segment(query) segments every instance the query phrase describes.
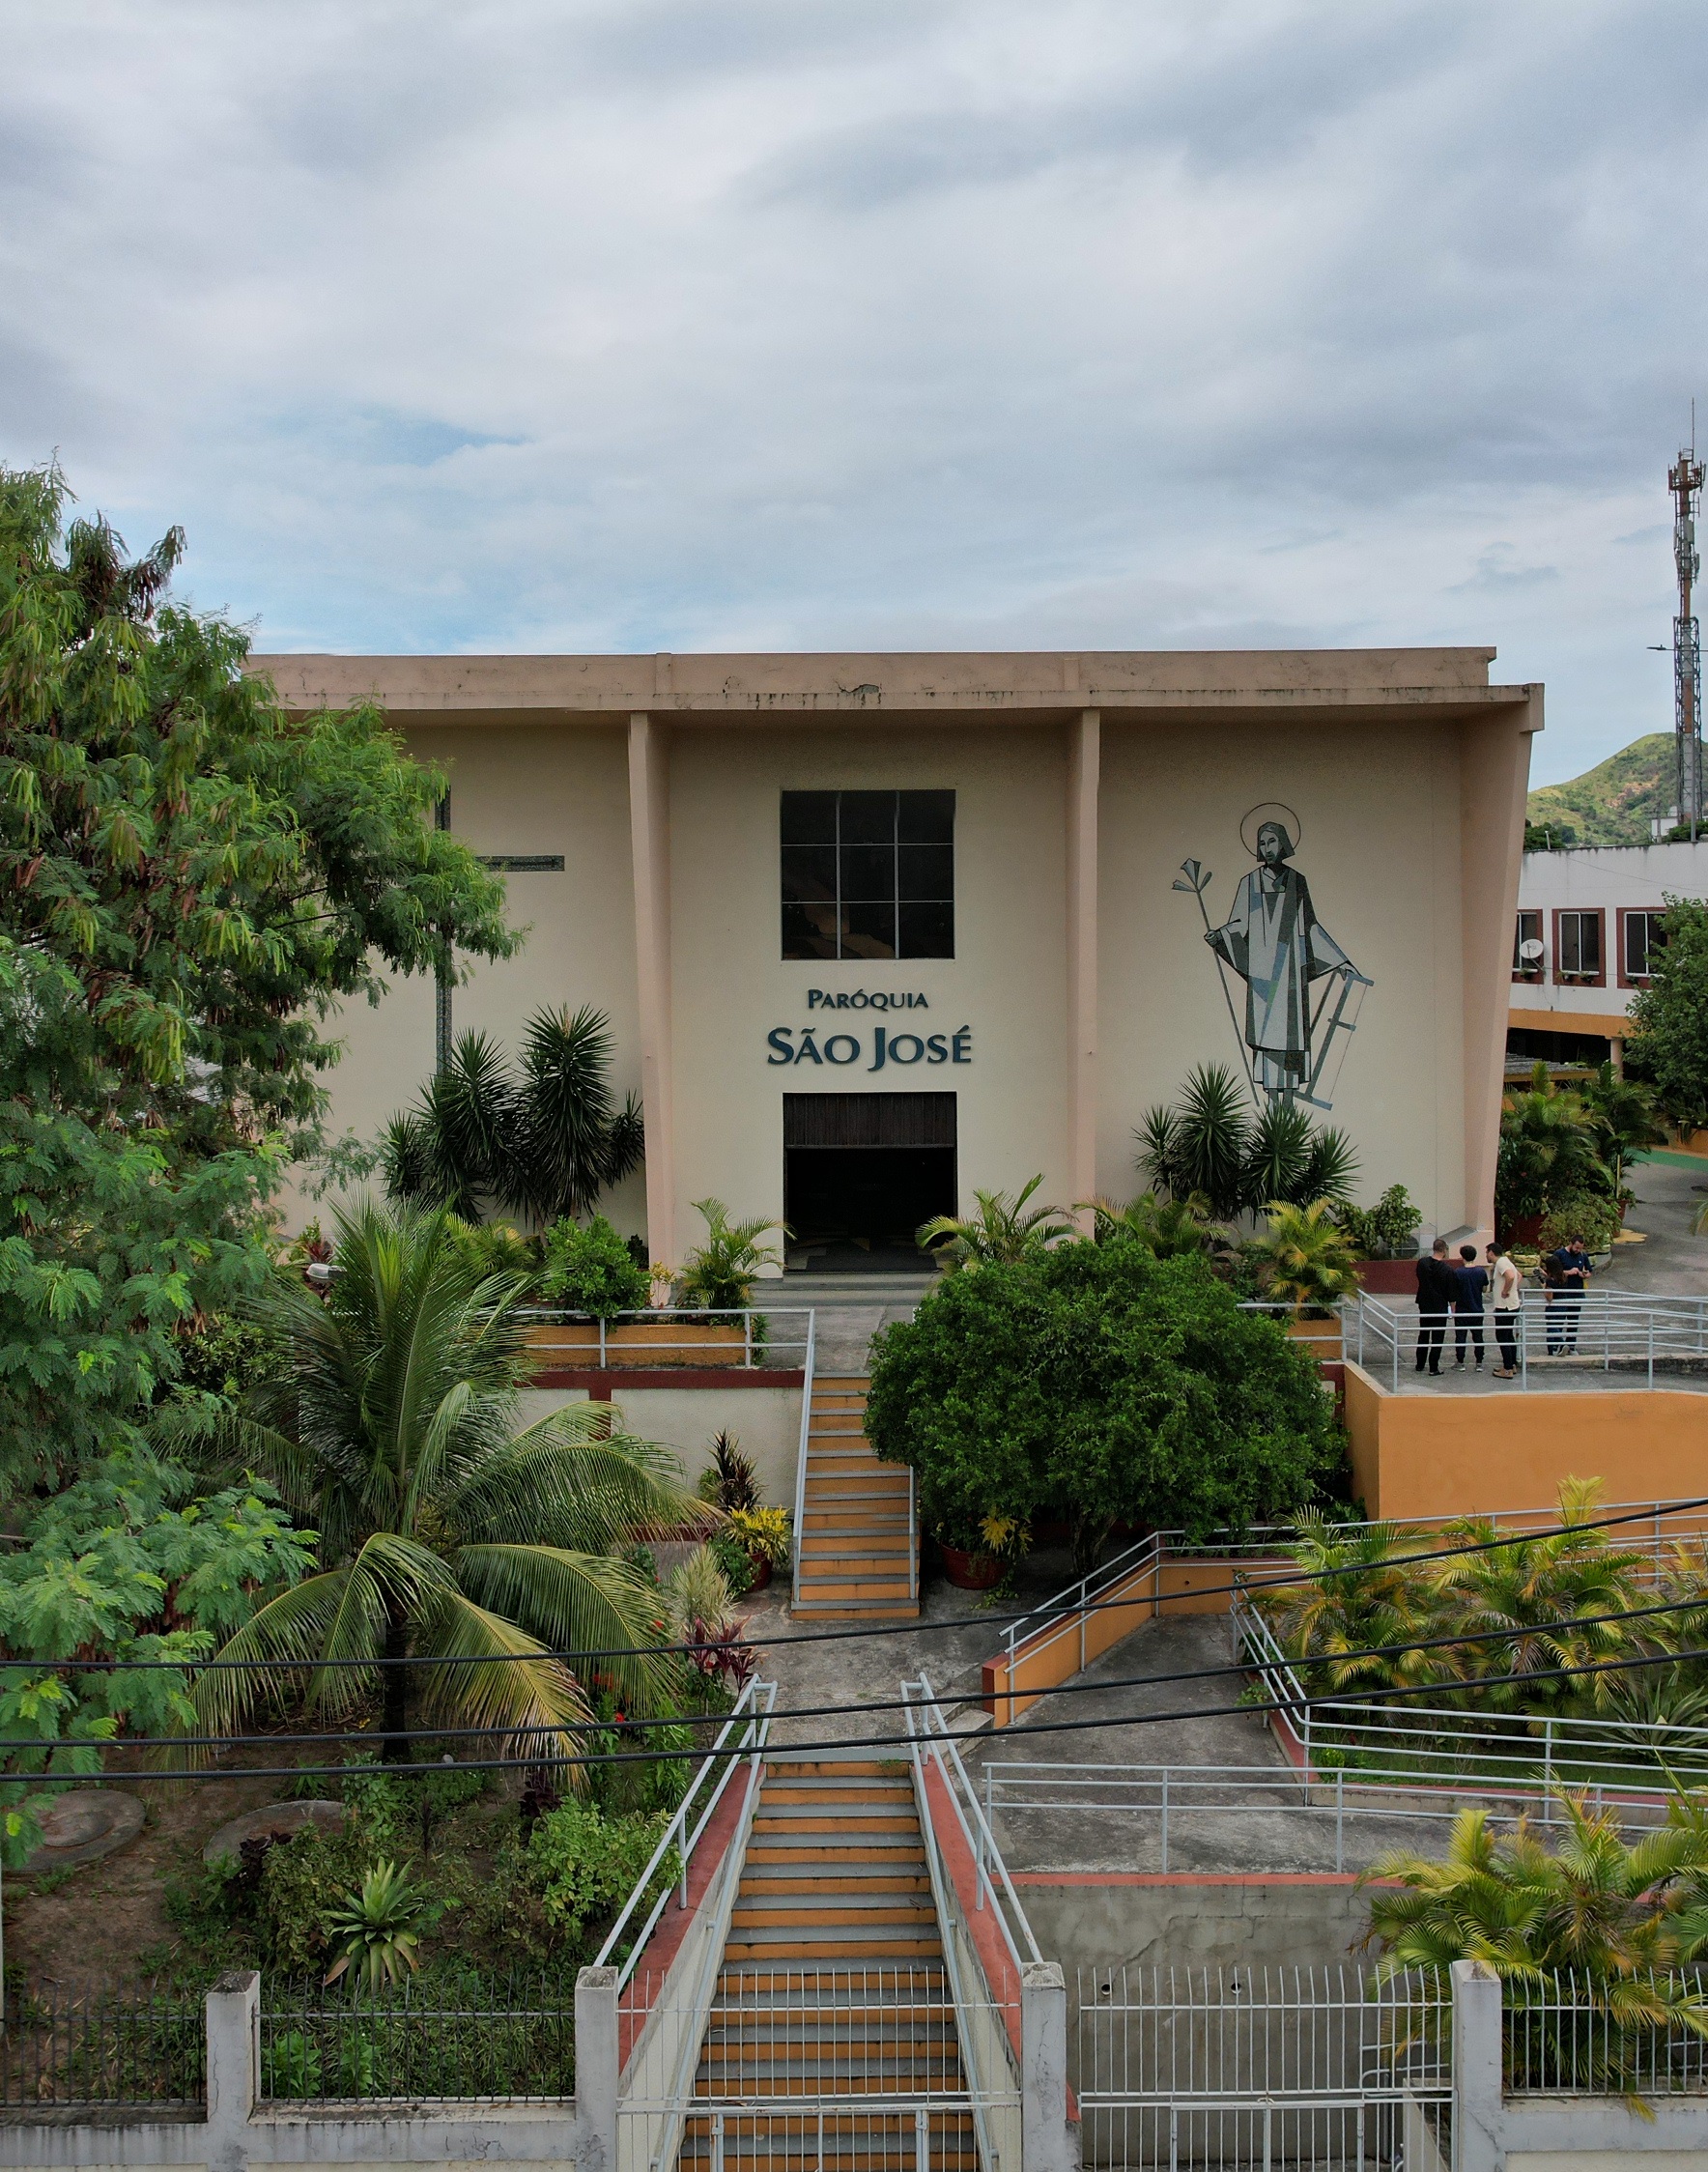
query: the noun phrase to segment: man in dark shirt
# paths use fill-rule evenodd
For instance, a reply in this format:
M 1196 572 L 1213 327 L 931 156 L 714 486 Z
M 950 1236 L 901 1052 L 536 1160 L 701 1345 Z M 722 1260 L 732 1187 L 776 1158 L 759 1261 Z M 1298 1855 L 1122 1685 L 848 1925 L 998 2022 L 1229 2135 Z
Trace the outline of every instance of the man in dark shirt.
M 1466 1243 L 1460 1247 L 1460 1265 L 1453 1270 L 1456 1366 L 1465 1366 L 1467 1338 L 1474 1344 L 1474 1369 L 1482 1370 L 1485 1361 L 1484 1302 L 1490 1280 L 1488 1271 L 1478 1263 L 1477 1247 Z
M 1436 1239 L 1431 1256 L 1419 1257 L 1415 1267 L 1419 1329 L 1416 1350 L 1416 1368 L 1438 1376 L 1448 1316 L 1455 1293 L 1454 1272 L 1448 1261 L 1448 1248 L 1444 1239 Z
M 1576 1351 L 1580 1318 L 1582 1298 L 1593 1271 L 1583 1239 L 1575 1235 L 1565 1245 L 1549 1254 L 1542 1264 L 1548 1290 L 1547 1308 L 1547 1347 L 1550 1354 L 1564 1354 Z

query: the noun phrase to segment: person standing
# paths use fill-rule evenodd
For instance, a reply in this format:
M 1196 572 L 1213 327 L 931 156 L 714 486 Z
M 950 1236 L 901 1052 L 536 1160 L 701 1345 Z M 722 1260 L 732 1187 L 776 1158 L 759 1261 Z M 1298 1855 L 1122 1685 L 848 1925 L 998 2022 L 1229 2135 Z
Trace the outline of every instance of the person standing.
M 1474 1369 L 1482 1370 L 1485 1360 L 1484 1301 L 1490 1283 L 1489 1272 L 1478 1263 L 1477 1247 L 1471 1243 L 1460 1246 L 1460 1264 L 1453 1272 L 1453 1310 L 1455 1318 L 1455 1366 L 1465 1367 L 1467 1342 L 1474 1346 Z
M 1522 1275 L 1508 1253 L 1492 1244 L 1488 1248 L 1493 1288 L 1494 1331 L 1500 1361 L 1492 1377 L 1506 1379 L 1516 1378 L 1519 1370 L 1519 1337 L 1522 1322 Z
M 1593 1270 L 1583 1239 L 1575 1234 L 1566 1244 L 1549 1255 L 1543 1264 L 1549 1291 L 1548 1305 L 1548 1347 L 1550 1354 L 1568 1354 L 1576 1351 L 1580 1321 L 1582 1300 Z
M 1431 1255 L 1419 1257 L 1415 1268 L 1419 1323 L 1415 1369 L 1438 1376 L 1448 1319 L 1455 1291 L 1446 1240 L 1437 1238 Z

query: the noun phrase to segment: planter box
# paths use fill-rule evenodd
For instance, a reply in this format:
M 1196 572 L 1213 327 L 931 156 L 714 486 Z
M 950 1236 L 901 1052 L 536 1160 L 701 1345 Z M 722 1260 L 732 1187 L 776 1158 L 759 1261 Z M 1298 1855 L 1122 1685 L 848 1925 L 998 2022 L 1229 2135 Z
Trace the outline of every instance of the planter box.
M 1360 1289 L 1372 1296 L 1413 1295 L 1416 1287 L 1415 1271 L 1417 1254 L 1410 1257 L 1361 1261 L 1354 1263 Z
M 1001 1583 L 1007 1565 L 1001 1557 L 970 1554 L 939 1542 L 939 1550 L 948 1581 L 957 1588 L 974 1591 L 989 1590 Z
M 606 1329 L 603 1364 L 609 1369 L 741 1367 L 746 1360 L 746 1337 L 742 1326 L 726 1323 L 669 1320 L 654 1322 L 620 1321 Z M 533 1323 L 526 1329 L 527 1346 L 549 1370 L 584 1370 L 601 1367 L 599 1323 L 591 1320 L 572 1320 L 559 1323 Z

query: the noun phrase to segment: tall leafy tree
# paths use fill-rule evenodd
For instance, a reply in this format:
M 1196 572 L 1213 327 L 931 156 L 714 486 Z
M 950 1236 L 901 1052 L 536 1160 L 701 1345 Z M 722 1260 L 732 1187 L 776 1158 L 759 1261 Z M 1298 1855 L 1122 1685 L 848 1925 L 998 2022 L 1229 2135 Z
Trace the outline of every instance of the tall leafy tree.
M 1665 940 L 1648 986 L 1635 993 L 1629 1011 L 1637 1031 L 1629 1051 L 1654 1088 L 1664 1108 L 1679 1123 L 1694 1127 L 1708 1123 L 1708 901 L 1665 896 Z
M 40 1477 L 108 1445 L 176 1370 L 180 1327 L 202 1312 L 222 1310 L 266 1275 L 258 1217 L 287 1160 L 318 1145 L 325 1071 L 338 1051 L 327 1015 L 337 1003 L 379 996 L 385 973 L 453 968 L 453 952 L 496 957 L 513 951 L 500 884 L 429 817 L 443 780 L 410 760 L 376 710 L 290 718 L 268 682 L 245 669 L 247 638 L 220 618 L 171 605 L 167 588 L 185 544 L 178 529 L 135 560 L 104 520 L 68 520 L 66 482 L 54 469 L 0 472 L 0 1470 Z

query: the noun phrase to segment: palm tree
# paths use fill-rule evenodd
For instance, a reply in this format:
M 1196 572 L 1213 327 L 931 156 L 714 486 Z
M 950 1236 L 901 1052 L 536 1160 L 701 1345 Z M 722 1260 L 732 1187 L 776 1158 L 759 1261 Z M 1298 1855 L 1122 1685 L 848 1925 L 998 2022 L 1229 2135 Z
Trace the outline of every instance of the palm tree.
M 1451 1678 L 1456 1670 L 1457 1648 L 1448 1646 L 1383 1651 L 1381 1656 L 1359 1656 L 1443 1633 L 1445 1625 L 1439 1591 L 1409 1557 L 1432 1549 L 1424 1535 L 1388 1522 L 1340 1528 L 1308 1513 L 1300 1517 L 1293 1558 L 1302 1573 L 1300 1583 L 1259 1595 L 1259 1605 L 1290 1657 L 1311 1669 L 1333 1691 L 1409 1686 Z
M 1666 1826 L 1627 1844 L 1611 1810 L 1593 1815 L 1582 1801 L 1560 1793 L 1566 1829 L 1551 1854 L 1523 1820 L 1508 1839 L 1494 1837 L 1487 1809 L 1464 1809 L 1455 1819 L 1445 1856 L 1438 1862 L 1399 1848 L 1383 1855 L 1363 1873 L 1371 1907 L 1371 1940 L 1384 1949 L 1378 1974 L 1387 1979 L 1412 1969 L 1445 1971 L 1457 1958 L 1480 1959 L 1503 1979 L 1518 2043 L 1552 2032 L 1570 2036 L 1578 2069 L 1590 2086 L 1633 2095 L 1640 2046 L 1653 2029 L 1678 2025 L 1708 2038 L 1708 2000 L 1694 1983 L 1665 1973 L 1698 1957 L 1708 1932 L 1701 1897 L 1708 1888 L 1708 1818 L 1699 1800 L 1676 1797 Z M 1551 2002 L 1525 2014 L 1532 1991 L 1545 2000 L 1554 1971 L 1574 1971 L 1600 2024 L 1587 2027 Z
M 1653 1094 L 1646 1086 L 1614 1075 L 1611 1061 L 1603 1061 L 1593 1081 L 1582 1088 L 1582 1099 L 1591 1115 L 1600 1157 L 1610 1175 L 1615 1198 L 1624 1192 L 1627 1166 L 1633 1156 L 1648 1148 L 1666 1145 L 1667 1133 L 1659 1120 Z
M 1559 1488 L 1559 1530 L 1507 1545 L 1489 1546 L 1499 1533 L 1484 1519 L 1468 1519 L 1449 1527 L 1442 1539 L 1489 1550 L 1453 1555 L 1435 1565 L 1432 1574 L 1460 1635 L 1492 1637 L 1488 1645 L 1466 1652 L 1468 1672 L 1520 1675 L 1597 1663 L 1639 1652 L 1635 1624 L 1608 1620 L 1585 1628 L 1560 1629 L 1558 1623 L 1631 1611 L 1644 1603 L 1645 1554 L 1613 1546 L 1604 1529 L 1590 1526 L 1600 1503 L 1602 1481 L 1566 1479 Z M 1572 1694 L 1570 1681 L 1505 1684 L 1478 1694 L 1483 1709 L 1534 1709 L 1539 1701 Z M 1605 1706 L 1618 1675 L 1610 1671 L 1582 1676 L 1592 1702 Z
M 515 1302 L 520 1277 L 478 1273 L 447 1215 L 368 1205 L 337 1215 L 336 1271 L 325 1300 L 286 1286 L 268 1300 L 270 1316 L 287 1332 L 295 1362 L 282 1383 L 261 1385 L 236 1419 L 176 1418 L 171 1442 L 181 1448 L 199 1429 L 203 1446 L 270 1478 L 299 1518 L 320 1530 L 322 1571 L 263 1606 L 218 1653 L 222 1661 L 297 1661 L 305 1669 L 307 1708 L 329 1719 L 347 1718 L 379 1691 L 385 1756 L 406 1758 L 413 1711 L 431 1724 L 552 1730 L 557 1738 L 589 1716 L 582 1678 L 556 1652 L 651 1646 L 659 1642 L 657 1589 L 609 1550 L 638 1527 L 668 1529 L 702 1523 L 710 1512 L 682 1487 L 671 1453 L 614 1429 L 609 1405 L 578 1405 L 517 1432 L 518 1390 L 531 1369 Z M 207 1731 L 233 1733 L 269 1691 L 269 1672 L 229 1666 L 203 1674 L 196 1700 Z M 656 1708 L 674 1693 L 671 1663 L 644 1649 L 599 1663 L 630 1710 Z M 466 1664 L 413 1667 L 415 1658 L 454 1658 Z M 554 1735 L 528 1738 L 543 1754 Z
M 760 1244 L 757 1240 L 779 1224 L 760 1218 L 730 1224 L 725 1204 L 714 1197 L 692 1203 L 707 1223 L 706 1242 L 689 1254 L 679 1278 L 681 1296 L 689 1306 L 732 1311 L 744 1310 L 752 1305 L 754 1282 L 762 1267 L 783 1264 L 778 1247 Z
M 1495 1203 L 1497 1224 L 1506 1229 L 1516 1218 L 1546 1213 L 1551 1206 L 1575 1194 L 1607 1194 L 1610 1177 L 1599 1152 L 1597 1121 L 1580 1096 L 1555 1088 L 1542 1064 L 1537 1065 L 1530 1089 L 1504 1097 L 1497 1154 Z
M 1229 1231 L 1210 1218 L 1201 1194 L 1183 1200 L 1160 1199 L 1154 1191 L 1144 1192 L 1122 1208 L 1101 1197 L 1085 1203 L 1094 1216 L 1094 1238 L 1099 1243 L 1123 1241 L 1137 1243 L 1158 1259 L 1208 1255 L 1219 1262 L 1229 1253 Z
M 940 1215 L 923 1225 L 916 1234 L 919 1246 L 932 1253 L 944 1272 L 983 1265 L 1012 1264 L 1042 1251 L 1053 1242 L 1078 1234 L 1056 1206 L 1043 1205 L 1027 1212 L 1027 1203 L 1043 1183 L 1041 1172 L 1027 1182 L 1012 1199 L 1003 1191 L 975 1190 L 978 1212 L 969 1217 Z
M 1333 1217 L 1331 1202 L 1320 1199 L 1304 1207 L 1277 1201 L 1268 1206 L 1268 1228 L 1249 1248 L 1256 1259 L 1261 1285 L 1271 1299 L 1291 1304 L 1297 1317 L 1328 1318 L 1336 1302 L 1358 1290 L 1354 1245 Z
M 644 1150 L 641 1111 L 632 1093 L 619 1107 L 608 1078 L 613 1044 L 605 1015 L 585 1006 L 575 1014 L 548 1008 L 538 1012 L 526 1027 L 519 1072 L 510 1072 L 498 1045 L 480 1033 L 461 1036 L 445 1068 L 424 1088 L 417 1108 L 393 1117 L 381 1146 L 386 1192 L 395 1200 L 449 1208 L 470 1220 L 493 1203 L 544 1223 L 589 1214 L 603 1191 L 640 1165 Z

